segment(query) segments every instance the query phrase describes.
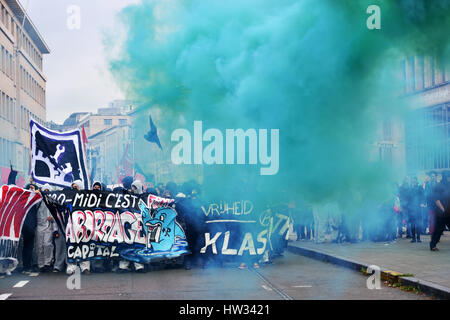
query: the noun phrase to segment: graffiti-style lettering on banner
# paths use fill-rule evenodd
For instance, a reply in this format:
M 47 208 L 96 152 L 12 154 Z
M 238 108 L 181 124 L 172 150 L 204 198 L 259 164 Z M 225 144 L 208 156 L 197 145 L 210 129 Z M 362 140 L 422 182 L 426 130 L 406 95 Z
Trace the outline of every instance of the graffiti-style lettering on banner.
M 146 263 L 157 260 L 175 258 L 190 253 L 184 231 L 176 220 L 177 212 L 170 205 L 174 199 L 155 198 L 151 195 L 145 194 L 140 196 L 136 195 L 110 192 L 65 190 L 67 191 L 44 193 L 44 200 L 65 236 L 67 245 L 67 257 L 70 262 L 106 258 L 122 258 L 141 263 Z

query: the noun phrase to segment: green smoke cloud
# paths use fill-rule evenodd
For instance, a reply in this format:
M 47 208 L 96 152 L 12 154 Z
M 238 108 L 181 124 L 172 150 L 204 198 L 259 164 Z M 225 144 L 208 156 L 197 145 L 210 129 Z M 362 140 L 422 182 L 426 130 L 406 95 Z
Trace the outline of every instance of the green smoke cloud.
M 150 159 L 155 151 L 142 137 L 148 129 L 148 113 L 159 114 L 157 123 L 165 149 L 171 149 L 170 134 L 174 129 L 182 127 L 192 130 L 193 120 L 202 120 L 204 128 L 280 129 L 280 169 L 276 176 L 260 176 L 257 166 L 208 166 L 205 182 L 210 193 L 221 193 L 236 190 L 269 200 L 271 196 L 300 197 L 314 203 L 329 200 L 373 198 L 383 199 L 390 194 L 398 169 L 369 159 L 378 126 L 384 119 L 403 119 L 407 107 L 398 98 L 402 93 L 403 82 L 399 69 L 401 57 L 417 54 L 432 53 L 443 59 L 449 55 L 450 1 L 404 0 L 319 0 L 228 0 L 156 1 L 144 0 L 140 4 L 127 7 L 118 15 L 126 31 L 125 41 L 117 44 L 113 33 L 108 40 L 108 44 L 119 45 L 121 50 L 110 61 L 111 72 L 129 98 L 142 103 L 136 117 L 137 146 L 136 155 L 140 162 Z M 381 8 L 381 30 L 368 30 L 366 8 L 373 3 Z M 192 166 L 186 166 L 187 174 Z

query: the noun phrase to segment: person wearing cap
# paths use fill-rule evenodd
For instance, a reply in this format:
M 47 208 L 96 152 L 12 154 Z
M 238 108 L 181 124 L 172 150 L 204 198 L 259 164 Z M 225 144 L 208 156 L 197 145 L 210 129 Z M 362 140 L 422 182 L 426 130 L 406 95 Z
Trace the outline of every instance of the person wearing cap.
M 435 228 L 431 238 L 430 247 L 430 251 L 439 251 L 436 246 L 439 241 L 441 236 L 444 231 L 446 226 L 450 228 L 450 175 L 450 171 L 444 171 L 442 174 L 442 179 L 436 186 L 433 192 L 433 196 L 436 207 L 436 213 Z
M 43 201 L 41 202 L 37 210 L 37 219 L 36 238 L 36 242 L 35 242 L 38 265 L 40 272 L 47 272 L 51 271 L 51 266 L 53 259 L 53 226 L 54 220 L 49 210 Z M 49 184 L 45 184 L 41 190 L 44 192 L 50 192 L 51 188 Z
M 131 192 L 137 195 L 139 195 L 143 193 L 143 185 L 141 181 L 137 180 L 135 180 L 131 185 Z M 122 259 L 119 262 L 119 268 L 117 272 L 122 273 L 130 271 L 129 267 L 130 263 L 130 261 Z M 141 273 L 145 273 L 145 266 L 142 264 L 135 262 L 134 263 L 134 267 L 136 272 Z
M 90 261 L 83 261 L 79 263 L 80 265 L 81 272 L 86 275 L 90 275 Z M 76 263 L 71 263 L 67 261 L 66 260 L 67 265 L 66 272 L 67 275 L 71 275 L 75 273 L 77 267 Z M 79 191 L 83 190 L 83 184 L 81 180 L 75 180 L 72 184 L 72 189 Z

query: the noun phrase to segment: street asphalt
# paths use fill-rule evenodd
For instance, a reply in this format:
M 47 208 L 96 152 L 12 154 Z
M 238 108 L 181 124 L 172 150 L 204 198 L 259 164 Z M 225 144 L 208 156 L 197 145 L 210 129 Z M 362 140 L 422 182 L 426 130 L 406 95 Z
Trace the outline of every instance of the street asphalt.
M 289 245 L 295 247 L 317 251 L 328 255 L 340 257 L 340 258 L 364 263 L 368 265 L 376 265 L 382 268 L 395 271 L 404 274 L 410 274 L 419 279 L 450 288 L 450 232 L 444 232 L 438 244 L 439 252 L 430 251 L 429 246 L 430 240 L 430 236 L 422 236 L 422 243 L 411 243 L 411 239 L 404 238 L 391 242 L 379 242 L 365 241 L 357 243 L 315 243 L 312 241 L 291 241 Z
M 69 290 L 66 285 L 68 277 L 64 274 L 43 273 L 32 276 L 16 273 L 11 276 L 0 279 L 0 300 L 50 300 L 54 299 L 65 300 L 103 300 L 108 299 L 139 300 L 285 300 L 322 299 L 335 299 L 392 300 L 431 299 L 423 295 L 404 291 L 397 288 L 387 287 L 383 282 L 380 289 L 368 289 L 366 285 L 367 277 L 361 273 L 287 252 L 284 257 L 279 258 L 269 265 L 264 265 L 257 269 L 247 269 L 241 270 L 235 267 L 213 267 L 204 269 L 194 268 L 190 270 L 178 269 L 170 269 L 153 271 L 142 274 L 132 273 L 120 274 L 112 273 L 81 275 L 80 289 Z

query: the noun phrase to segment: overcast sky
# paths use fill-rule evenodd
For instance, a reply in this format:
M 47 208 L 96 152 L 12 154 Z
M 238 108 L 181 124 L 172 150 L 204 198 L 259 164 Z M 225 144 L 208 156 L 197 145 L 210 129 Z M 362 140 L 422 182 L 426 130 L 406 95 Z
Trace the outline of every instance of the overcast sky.
M 113 81 L 106 67 L 104 50 L 102 43 L 102 31 L 117 27 L 115 16 L 121 9 L 130 4 L 140 2 L 137 0 L 20 0 L 21 4 L 27 11 L 31 19 L 50 48 L 51 53 L 44 56 L 44 73 L 47 78 L 47 120 L 62 123 L 72 112 L 93 111 L 100 107 L 106 107 L 111 100 L 125 98 Z M 72 30 L 67 25 L 70 14 L 66 12 L 71 5 L 75 5 L 80 8 L 81 28 Z

